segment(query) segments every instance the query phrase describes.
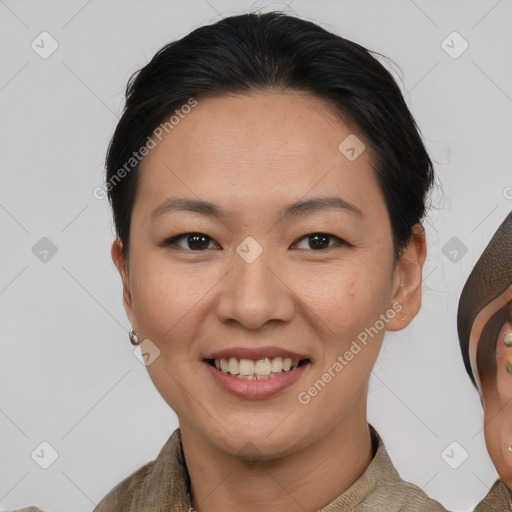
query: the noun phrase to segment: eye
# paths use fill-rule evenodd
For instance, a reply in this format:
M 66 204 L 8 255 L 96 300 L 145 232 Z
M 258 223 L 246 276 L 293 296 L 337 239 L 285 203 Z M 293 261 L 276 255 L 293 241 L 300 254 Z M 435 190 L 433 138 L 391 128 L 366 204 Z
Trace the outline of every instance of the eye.
M 299 241 L 294 243 L 294 245 L 298 245 L 303 239 L 308 246 L 309 247 L 297 247 L 301 249 L 328 250 L 337 245 L 343 245 L 350 246 L 350 244 L 344 240 L 334 235 L 329 234 L 325 233 L 312 233 L 302 237 Z M 329 245 L 329 239 L 335 240 L 336 243 L 333 245 Z M 309 238 L 309 242 L 307 241 Z
M 200 233 L 185 233 L 170 238 L 164 241 L 161 245 L 165 247 L 170 247 L 175 246 L 180 249 L 187 249 L 195 251 L 199 251 L 212 248 L 213 247 L 209 247 L 209 243 L 215 241 L 207 235 Z M 177 241 L 184 240 L 185 246 L 179 244 Z
M 161 245 L 167 247 L 196 251 L 200 251 L 220 247 L 212 238 L 202 233 L 185 233 L 170 238 L 164 241 Z M 328 250 L 334 247 L 343 245 L 347 246 L 351 246 L 348 242 L 334 235 L 323 233 L 312 233 L 302 237 L 290 247 L 294 248 L 296 245 L 298 249 L 312 249 L 316 251 Z M 307 246 L 300 247 L 300 243 L 307 244 Z M 214 247 L 210 247 L 210 243 L 215 243 Z M 334 241 L 334 244 L 330 244 L 330 241 Z M 180 242 L 184 244 L 183 246 Z

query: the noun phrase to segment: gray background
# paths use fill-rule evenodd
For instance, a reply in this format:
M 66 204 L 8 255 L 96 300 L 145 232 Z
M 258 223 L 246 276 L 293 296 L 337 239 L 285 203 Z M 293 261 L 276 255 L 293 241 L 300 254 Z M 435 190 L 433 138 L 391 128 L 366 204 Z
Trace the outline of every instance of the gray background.
M 512 207 L 511 122 L 512 94 L 511 43 L 512 1 L 504 0 L 291 1 L 290 5 L 231 0 L 149 1 L 42 1 L 0 0 L 0 106 L 1 110 L 0 265 L 0 507 L 5 510 L 35 504 L 49 512 L 90 510 L 116 483 L 156 456 L 178 421 L 153 386 L 144 367 L 134 355 L 126 333 L 130 327 L 122 305 L 121 282 L 109 254 L 114 233 L 107 201 L 93 198 L 92 190 L 102 183 L 104 153 L 123 105 L 123 92 L 129 75 L 144 64 L 161 46 L 199 26 L 256 7 L 280 9 L 304 17 L 392 58 L 400 67 L 395 73 L 435 162 L 439 183 L 426 224 L 429 251 L 425 268 L 423 310 L 407 330 L 388 334 L 372 376 L 368 418 L 381 434 L 401 477 L 416 484 L 452 511 L 470 510 L 485 494 L 497 476 L 485 448 L 479 399 L 466 375 L 459 352 L 455 320 L 459 295 L 468 274 L 495 230 Z M 31 48 L 32 41 L 49 50 L 51 40 L 37 37 L 45 30 L 58 42 L 58 49 L 45 60 Z M 37 463 L 49 462 L 50 450 L 38 447 L 45 440 L 58 452 L 58 458 L 45 470 Z M 456 30 L 470 46 L 458 58 L 464 42 L 457 36 L 446 37 Z M 38 242 L 46 236 L 58 251 L 43 253 L 48 241 Z

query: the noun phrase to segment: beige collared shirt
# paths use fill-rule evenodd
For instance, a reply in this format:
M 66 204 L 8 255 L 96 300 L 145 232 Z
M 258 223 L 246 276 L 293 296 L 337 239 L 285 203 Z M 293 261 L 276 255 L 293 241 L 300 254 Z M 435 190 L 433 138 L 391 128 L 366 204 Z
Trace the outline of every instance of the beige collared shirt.
M 190 512 L 191 506 L 189 495 L 189 477 L 182 450 L 180 429 L 176 429 L 165 444 L 156 459 L 144 465 L 113 488 L 96 507 L 92 512 Z M 436 501 L 431 499 L 418 487 L 402 480 L 391 462 L 382 440 L 374 428 L 370 426 L 375 455 L 363 474 L 352 486 L 318 512 L 447 512 L 445 508 Z M 497 480 L 487 495 L 475 508 L 473 512 L 512 512 L 512 493 L 501 480 Z M 36 507 L 29 507 L 12 512 L 44 512 Z
M 189 494 L 189 477 L 182 450 L 180 429 L 176 429 L 170 437 L 155 460 L 146 464 L 112 489 L 92 512 L 188 512 L 192 509 Z M 436 501 L 431 499 L 418 487 L 402 480 L 393 465 L 386 451 L 382 439 L 370 424 L 370 429 L 375 454 L 371 462 L 363 474 L 353 485 L 334 500 L 321 509 L 321 512 L 439 512 L 446 512 L 445 508 Z
M 502 480 L 498 478 L 486 496 L 477 506 L 474 510 L 474 512 L 512 512 L 512 493 L 506 486 Z

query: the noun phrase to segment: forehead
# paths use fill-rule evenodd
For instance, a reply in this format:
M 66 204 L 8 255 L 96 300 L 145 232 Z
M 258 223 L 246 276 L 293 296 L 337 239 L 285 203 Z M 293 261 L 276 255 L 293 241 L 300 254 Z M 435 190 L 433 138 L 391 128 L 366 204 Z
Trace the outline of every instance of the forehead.
M 197 100 L 197 105 L 166 133 L 145 158 L 141 166 L 141 177 L 138 185 L 144 198 L 150 199 L 152 203 L 163 200 L 171 192 L 197 196 L 203 199 L 215 197 L 216 202 L 239 202 L 247 204 L 259 197 L 260 208 L 262 199 L 279 200 L 288 192 L 288 199 L 306 196 L 310 192 L 326 193 L 335 190 L 352 202 L 379 200 L 379 191 L 372 165 L 373 160 L 369 144 L 359 131 L 343 122 L 330 103 L 306 93 L 296 92 L 267 92 L 214 97 Z

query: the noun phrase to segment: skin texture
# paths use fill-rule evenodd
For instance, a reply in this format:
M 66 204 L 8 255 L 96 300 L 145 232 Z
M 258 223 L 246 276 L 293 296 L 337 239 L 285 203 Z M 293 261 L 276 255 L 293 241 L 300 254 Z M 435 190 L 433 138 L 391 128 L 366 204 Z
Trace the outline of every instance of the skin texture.
M 178 416 L 191 483 L 193 505 L 198 511 L 315 510 L 326 505 L 356 481 L 373 457 L 366 413 L 368 379 L 386 331 L 406 328 L 420 308 L 422 268 L 427 250 L 422 225 L 416 224 L 412 239 L 396 265 L 393 259 L 392 233 L 386 207 L 373 170 L 369 143 L 335 115 L 330 105 L 313 96 L 296 92 L 271 91 L 204 99 L 145 157 L 132 216 L 129 269 L 122 257 L 120 240 L 113 241 L 112 256 L 122 278 L 125 310 L 141 340 L 149 339 L 160 349 L 160 356 L 147 367 L 154 385 Z M 276 346 L 306 355 L 312 361 L 295 384 L 273 397 L 257 400 L 233 396 L 217 385 L 203 359 L 214 351 L 227 348 Z M 357 355 L 306 406 L 297 400 L 298 393 L 307 390 L 350 346 L 360 332 L 376 323 L 395 303 L 401 307 Z M 334 195 L 357 206 L 363 215 L 333 209 L 280 219 L 279 209 L 295 201 Z M 151 221 L 151 212 L 170 196 L 207 200 L 229 211 L 224 219 L 184 211 L 167 213 Z M 367 149 L 352 162 L 337 149 L 342 140 L 355 132 Z M 248 264 L 235 250 L 247 236 L 253 237 L 264 250 L 254 262 Z M 207 234 L 205 249 L 194 250 L 185 237 L 169 248 L 161 245 L 168 238 L 187 233 Z M 328 233 L 330 249 L 318 250 L 306 235 Z M 338 244 L 336 236 L 350 244 Z
M 482 382 L 475 371 L 475 376 L 481 397 L 484 410 L 484 433 L 488 452 L 500 476 L 509 489 L 512 489 L 512 454 L 507 451 L 508 446 L 512 446 L 512 376 L 505 370 L 507 361 L 512 362 L 512 348 L 506 347 L 503 341 L 503 335 L 511 330 L 511 324 L 507 322 L 502 325 L 496 340 L 496 371 L 493 379 L 487 379 Z M 504 292 L 482 309 L 476 318 L 471 332 L 470 343 L 470 356 L 472 365 L 476 370 L 477 366 L 476 356 L 480 337 L 486 324 L 495 313 L 505 306 L 512 304 L 512 284 Z
M 484 411 L 484 433 L 488 452 L 500 476 L 509 489 L 512 489 L 512 454 L 506 450 L 512 444 L 512 376 L 505 371 L 507 361 L 512 362 L 512 348 L 506 347 L 502 336 L 512 328 L 510 314 L 512 310 L 512 259 L 509 254 L 512 243 L 512 211 L 499 227 L 471 272 L 461 294 L 457 319 L 460 344 L 467 369 L 473 377 L 481 398 Z M 492 318 L 502 310 L 501 316 Z

